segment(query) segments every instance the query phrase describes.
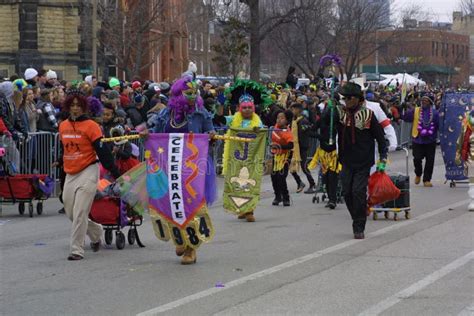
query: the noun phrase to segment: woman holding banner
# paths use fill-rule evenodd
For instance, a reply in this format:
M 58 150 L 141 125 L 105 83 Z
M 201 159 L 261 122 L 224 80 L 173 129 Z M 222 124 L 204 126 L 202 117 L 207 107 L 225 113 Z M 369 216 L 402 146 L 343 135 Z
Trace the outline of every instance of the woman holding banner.
M 226 142 L 224 147 L 223 168 L 223 173 L 225 177 L 223 204 L 225 210 L 237 215 L 239 219 L 245 219 L 249 222 L 255 222 L 254 211 L 259 201 L 261 178 L 263 174 L 264 159 L 267 131 L 262 129 L 263 125 L 261 119 L 256 113 L 256 105 L 260 106 L 261 112 L 272 102 L 266 91 L 265 87 L 251 80 L 239 80 L 225 92 L 230 97 L 227 101 L 227 105 L 234 105 L 238 104 L 238 112 L 232 116 L 226 117 L 227 124 L 230 128 L 227 132 L 227 136 L 234 136 L 253 139 L 252 141 L 243 143 L 231 141 Z
M 147 175 L 146 183 L 148 195 L 148 206 L 156 236 L 160 239 L 166 241 L 172 238 L 176 246 L 176 254 L 182 257 L 181 263 L 186 265 L 196 263 L 196 250 L 202 242 L 207 242 L 212 238 L 213 232 L 212 226 L 206 207 L 215 200 L 216 188 L 214 168 L 211 156 L 208 154 L 209 140 L 214 134 L 211 114 L 203 107 L 203 101 L 199 94 L 197 83 L 189 76 L 184 76 L 173 84 L 168 107 L 162 110 L 151 119 L 150 131 L 155 134 L 149 135 L 145 144 L 146 150 L 145 154 Z

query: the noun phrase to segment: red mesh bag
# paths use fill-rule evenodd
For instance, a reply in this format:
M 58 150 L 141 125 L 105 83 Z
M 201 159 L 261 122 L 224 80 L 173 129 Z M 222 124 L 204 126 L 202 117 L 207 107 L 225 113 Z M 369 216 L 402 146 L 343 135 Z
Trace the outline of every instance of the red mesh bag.
M 392 200 L 396 200 L 400 195 L 400 189 L 397 188 L 390 178 L 386 173 L 377 171 L 370 176 L 368 183 L 368 189 L 369 195 L 368 202 L 369 206 L 381 204 Z

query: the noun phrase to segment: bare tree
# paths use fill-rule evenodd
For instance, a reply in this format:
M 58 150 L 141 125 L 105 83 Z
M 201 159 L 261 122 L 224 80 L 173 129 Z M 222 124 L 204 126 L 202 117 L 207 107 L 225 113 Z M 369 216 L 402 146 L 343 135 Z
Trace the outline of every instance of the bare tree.
M 168 1 L 162 0 L 155 0 L 151 1 L 104 1 L 99 4 L 99 14 L 101 21 L 101 27 L 99 39 L 103 48 L 117 60 L 111 61 L 117 64 L 118 68 L 125 72 L 127 80 L 133 76 L 139 74 L 141 70 L 145 69 L 155 62 L 165 40 L 175 32 L 179 30 L 180 18 L 173 8 L 168 6 Z
M 391 26 L 390 21 L 386 14 L 386 8 L 383 2 L 374 3 L 373 1 L 365 0 L 338 0 L 338 19 L 334 28 L 334 35 L 328 46 L 330 50 L 339 53 L 343 59 L 343 71 L 349 79 L 356 71 L 360 61 L 370 56 L 377 50 L 388 42 L 394 39 L 390 37 L 382 39 L 377 38 L 377 31 Z M 400 33 L 392 32 L 393 36 L 396 36 Z
M 230 18 L 223 26 L 219 43 L 212 45 L 212 49 L 216 52 L 216 56 L 212 60 L 217 63 L 223 74 L 231 73 L 235 80 L 245 57 L 248 55 L 249 51 L 248 43 L 246 33 L 243 26 L 243 23 L 234 18 Z
M 459 1 L 458 6 L 459 10 L 464 14 L 462 15 L 474 15 L 474 1 L 472 0 L 457 0 Z
M 311 75 L 316 76 L 319 71 L 319 58 L 327 52 L 325 44 L 329 35 L 334 18 L 333 9 L 333 0 L 302 0 L 303 4 L 307 9 L 299 13 L 295 19 L 289 23 L 278 27 L 270 35 L 271 40 L 291 63 L 302 70 L 307 75 Z
M 298 13 L 307 8 L 301 4 L 301 1 L 267 0 L 209 0 L 219 7 L 216 11 L 221 18 L 227 19 L 231 16 L 238 19 L 245 24 L 243 26 L 248 32 L 250 44 L 250 78 L 254 80 L 259 80 L 260 74 L 260 43 L 278 26 L 289 23 L 295 19 Z

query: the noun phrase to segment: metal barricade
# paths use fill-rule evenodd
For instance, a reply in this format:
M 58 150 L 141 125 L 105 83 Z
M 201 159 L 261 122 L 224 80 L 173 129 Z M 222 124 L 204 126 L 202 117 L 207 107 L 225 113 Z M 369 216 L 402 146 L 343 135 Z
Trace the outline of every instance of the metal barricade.
M 144 140 L 141 138 L 137 138 L 139 139 L 135 139 L 129 140 L 129 141 L 137 146 L 139 150 L 139 156 L 137 157 L 140 162 L 144 161 L 144 154 L 145 150 L 144 145 Z M 139 134 L 139 133 L 135 131 L 131 131 L 130 134 L 130 135 L 134 135 Z
M 18 151 L 16 142 L 14 142 L 12 138 L 8 136 L 2 136 L 0 140 L 0 147 L 4 148 L 6 152 L 5 151 L 5 156 L 2 158 L 5 160 L 6 166 L 4 167 L 8 168 L 9 173 L 10 172 L 19 172 L 21 165 L 20 167 L 20 162 L 21 160 L 19 151 Z
M 414 123 L 402 121 L 401 125 L 400 126 L 400 138 L 398 138 L 398 142 L 399 146 L 404 147 L 409 147 L 411 144 L 411 140 L 412 140 L 411 136 L 412 124 Z

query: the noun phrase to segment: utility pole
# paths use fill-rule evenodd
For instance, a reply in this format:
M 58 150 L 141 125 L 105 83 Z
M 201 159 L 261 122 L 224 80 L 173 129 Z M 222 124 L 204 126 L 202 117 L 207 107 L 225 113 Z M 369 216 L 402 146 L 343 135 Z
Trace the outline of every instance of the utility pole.
M 92 0 L 92 70 L 94 75 L 98 76 L 97 63 L 97 12 L 98 0 Z

